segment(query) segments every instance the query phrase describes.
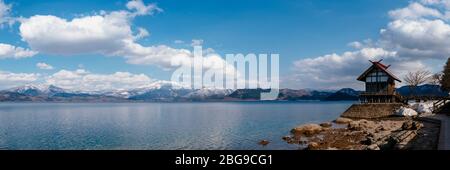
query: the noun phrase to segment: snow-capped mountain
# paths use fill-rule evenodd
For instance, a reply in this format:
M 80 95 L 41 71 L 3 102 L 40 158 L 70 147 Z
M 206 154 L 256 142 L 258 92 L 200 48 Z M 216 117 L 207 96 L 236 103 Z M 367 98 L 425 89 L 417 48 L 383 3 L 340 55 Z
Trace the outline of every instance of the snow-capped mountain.
M 72 93 L 71 91 L 67 90 L 51 85 L 41 85 L 43 84 L 34 85 L 28 84 L 30 85 L 26 85 L 13 88 L 4 91 L 10 92 L 14 92 L 17 93 L 31 96 L 48 95 L 50 96 L 53 95 L 60 93 Z
M 26 101 L 49 102 L 134 102 L 138 101 L 151 102 L 164 102 L 187 101 L 232 101 L 255 100 L 259 100 L 261 92 L 267 92 L 269 89 L 241 89 L 237 90 L 223 89 L 211 89 L 207 88 L 201 89 L 194 89 L 188 88 L 165 81 L 155 82 L 144 87 L 133 89 L 120 89 L 107 91 L 89 92 L 67 90 L 53 85 L 27 85 L 0 91 L 0 101 Z M 281 89 L 278 100 L 357 100 L 360 92 L 349 88 L 345 88 L 335 92 L 312 90 L 304 90 Z M 436 86 L 424 85 L 416 89 L 418 94 L 435 94 L 448 95 L 448 92 L 443 92 Z M 401 92 L 408 93 L 409 87 L 402 87 L 396 91 Z
M 183 97 L 188 98 L 200 99 L 209 98 L 217 98 L 217 99 L 226 97 L 227 96 L 234 92 L 234 90 L 228 89 L 211 89 L 206 88 L 202 89 L 194 90 Z
M 123 98 L 148 98 L 152 96 L 155 97 L 163 97 L 167 98 L 172 97 L 179 97 L 179 96 L 178 92 L 182 92 L 189 91 L 189 87 L 183 86 L 179 84 L 170 82 L 171 81 L 157 81 L 152 83 L 145 86 L 134 89 L 122 89 L 107 91 L 99 92 L 95 93 L 98 94 Z M 144 96 L 148 96 L 149 97 L 144 97 Z

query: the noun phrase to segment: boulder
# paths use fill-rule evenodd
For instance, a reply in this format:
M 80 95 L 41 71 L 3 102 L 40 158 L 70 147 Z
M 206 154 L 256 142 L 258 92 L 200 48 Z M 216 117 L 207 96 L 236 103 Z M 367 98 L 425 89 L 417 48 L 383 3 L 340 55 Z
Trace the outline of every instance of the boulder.
M 338 118 L 334 121 L 334 122 L 338 124 L 347 124 L 353 121 L 352 119 L 340 117 Z
M 325 123 L 321 123 L 320 126 L 324 128 L 328 128 L 333 126 L 332 125 L 330 122 L 323 122 Z
M 292 133 L 295 135 L 300 135 L 311 136 L 316 134 L 322 131 L 323 129 L 320 125 L 314 124 L 307 124 L 295 128 L 291 130 L 291 134 Z
M 373 145 L 370 145 L 366 148 L 369 150 L 380 150 L 379 146 L 375 144 L 371 144 Z
M 348 124 L 348 129 L 354 131 L 362 131 L 375 130 L 376 128 L 376 124 L 375 122 L 362 119 L 363 120 L 353 121 Z
M 313 150 L 318 148 L 319 146 L 320 145 L 316 142 L 310 142 L 308 145 L 307 149 L 309 150 Z
M 375 143 L 376 142 L 373 137 L 368 137 L 360 142 L 362 143 L 360 144 L 367 145 L 371 145 Z
M 396 111 L 395 114 L 395 115 L 400 116 L 410 117 L 411 116 L 416 116 L 419 114 L 416 111 L 410 108 L 404 107 L 402 107 Z

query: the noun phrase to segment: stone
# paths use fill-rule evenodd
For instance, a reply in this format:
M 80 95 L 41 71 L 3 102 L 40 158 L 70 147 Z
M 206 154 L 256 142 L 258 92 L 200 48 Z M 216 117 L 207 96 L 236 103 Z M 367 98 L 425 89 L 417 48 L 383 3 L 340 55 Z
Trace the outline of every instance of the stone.
M 365 140 L 361 141 L 361 144 L 366 145 L 371 145 L 375 143 L 376 141 L 371 137 L 367 137 Z
M 307 149 L 309 150 L 313 150 L 318 148 L 319 147 L 319 143 L 315 142 L 310 142 L 308 145 Z
M 348 129 L 354 131 L 362 131 L 375 130 L 376 123 L 375 122 L 362 119 L 363 120 L 354 121 L 348 124 Z
M 418 130 L 422 128 L 423 126 L 424 128 L 424 124 L 422 123 L 416 122 L 415 121 L 413 125 L 416 130 Z
M 332 125 L 330 122 L 323 122 L 325 123 L 321 123 L 320 126 L 324 128 L 328 128 L 333 126 Z
M 353 121 L 352 119 L 340 117 L 338 118 L 334 121 L 334 122 L 338 124 L 347 124 Z
M 269 144 L 270 142 L 266 140 L 261 140 L 259 143 L 259 145 L 265 146 Z
M 371 144 L 373 145 L 370 145 L 366 148 L 369 150 L 380 150 L 379 146 L 375 144 Z
M 320 125 L 314 124 L 307 124 L 295 128 L 291 130 L 291 134 L 292 133 L 295 135 L 303 135 L 308 136 L 308 137 L 316 134 L 322 131 L 323 129 Z

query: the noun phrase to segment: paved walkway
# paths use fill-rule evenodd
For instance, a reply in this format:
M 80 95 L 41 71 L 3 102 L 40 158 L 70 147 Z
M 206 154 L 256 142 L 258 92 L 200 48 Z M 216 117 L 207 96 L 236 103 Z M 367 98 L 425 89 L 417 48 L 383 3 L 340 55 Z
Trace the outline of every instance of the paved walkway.
M 450 116 L 447 115 L 449 114 L 438 114 L 434 116 L 431 118 L 436 119 L 441 121 L 440 134 L 439 139 L 438 150 L 450 150 Z

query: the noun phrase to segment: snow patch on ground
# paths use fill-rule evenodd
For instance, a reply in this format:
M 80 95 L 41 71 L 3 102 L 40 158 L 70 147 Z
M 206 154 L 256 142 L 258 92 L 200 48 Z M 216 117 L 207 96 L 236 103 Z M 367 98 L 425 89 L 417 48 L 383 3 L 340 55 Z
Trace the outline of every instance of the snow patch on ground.
M 396 111 L 395 114 L 395 115 L 400 116 L 406 116 L 408 117 L 413 116 L 417 116 L 418 114 L 414 109 L 405 107 L 402 107 Z
M 420 114 L 431 114 L 433 111 L 433 101 L 428 101 L 426 102 L 419 102 L 421 103 L 414 102 L 410 102 L 409 105 L 410 107 Z

